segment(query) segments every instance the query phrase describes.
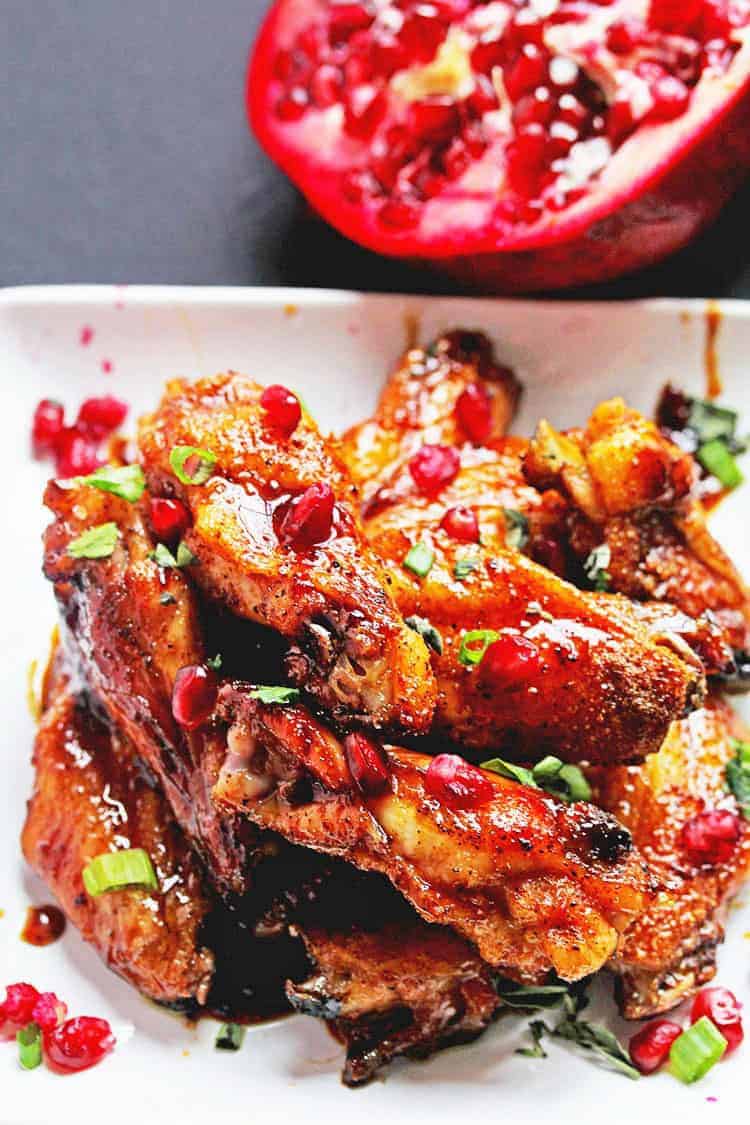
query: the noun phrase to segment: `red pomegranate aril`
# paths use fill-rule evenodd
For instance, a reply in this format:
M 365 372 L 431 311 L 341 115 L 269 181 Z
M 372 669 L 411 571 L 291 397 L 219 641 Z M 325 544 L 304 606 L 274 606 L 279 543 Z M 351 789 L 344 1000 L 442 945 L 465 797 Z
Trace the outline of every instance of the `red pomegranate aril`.
M 513 108 L 512 115 L 513 124 L 518 129 L 530 124 L 546 125 L 550 122 L 555 112 L 555 103 L 548 88 L 542 86 L 537 88 L 533 93 L 525 95 L 516 102 Z
M 458 398 L 456 404 L 456 416 L 461 426 L 472 442 L 481 443 L 487 440 L 490 435 L 492 426 L 492 402 L 490 394 L 484 385 L 478 382 L 471 382 L 465 389 Z
M 89 436 L 83 434 L 75 427 L 64 428 L 60 435 L 55 448 L 55 456 L 56 472 L 58 477 L 65 479 L 88 474 L 104 462 L 98 452 L 98 443 Z
M 685 112 L 690 100 L 690 90 L 680 79 L 670 75 L 665 75 L 657 80 L 651 88 L 654 104 L 648 115 L 648 120 L 662 122 L 672 120 Z
M 301 86 L 294 86 L 283 94 L 276 103 L 275 111 L 280 120 L 291 122 L 301 119 L 309 106 L 309 99 L 306 89 Z
M 629 19 L 621 19 L 610 25 L 606 34 L 606 45 L 613 53 L 623 55 L 631 53 L 641 42 L 646 30 L 644 26 L 639 20 Z
M 479 542 L 480 532 L 477 516 L 472 509 L 461 505 L 450 508 L 446 511 L 441 521 L 440 526 L 451 538 L 460 542 Z
M 344 80 L 341 70 L 337 67 L 327 64 L 323 64 L 315 71 L 310 80 L 309 89 L 310 97 L 316 108 L 327 108 L 339 101 L 342 93 Z
M 547 150 L 547 133 L 541 125 L 532 123 L 518 130 L 515 138 L 507 146 L 506 151 L 508 179 L 512 187 L 521 195 L 533 196 L 538 186 Z
M 634 110 L 632 99 L 627 94 L 618 93 L 610 106 L 607 114 L 606 127 L 607 136 L 614 146 L 620 143 L 632 133 L 638 123 Z
M 734 29 L 746 22 L 748 12 L 746 4 L 737 3 L 732 0 L 704 0 L 700 26 L 701 38 L 705 41 L 716 39 L 722 39 L 726 42 Z
M 574 126 L 562 121 L 554 121 L 549 128 L 549 138 L 547 150 L 548 160 L 566 157 L 573 145 L 580 139 L 578 131 Z
M 519 47 L 527 44 L 531 44 L 541 47 L 544 41 L 544 23 L 531 8 L 524 8 L 518 11 L 508 26 L 506 33 L 509 42 Z
M 489 645 L 482 658 L 480 666 L 483 681 L 495 687 L 513 687 L 524 683 L 538 675 L 541 669 L 540 652 L 536 645 L 529 639 L 515 634 L 505 633 Z
M 420 221 L 420 209 L 417 200 L 406 197 L 392 197 L 384 202 L 378 213 L 379 221 L 389 227 L 397 229 L 407 229 L 413 227 Z
M 89 398 L 83 402 L 80 408 L 76 422 L 76 426 L 79 430 L 101 438 L 108 435 L 118 429 L 123 422 L 128 412 L 127 404 L 113 396 L 106 396 Z
M 32 1021 L 34 1008 L 40 997 L 38 990 L 28 983 L 20 982 L 6 986 L 6 999 L 0 1006 L 0 1031 L 4 1024 L 10 1025 L 9 1029 L 13 1034 L 15 1029 L 22 1027 Z
M 44 1050 L 46 1058 L 53 1068 L 66 1072 L 74 1072 L 90 1068 L 100 1062 L 117 1044 L 108 1021 L 99 1018 L 80 1016 L 68 1020 L 44 1035 Z
M 440 161 L 442 169 L 449 180 L 457 179 L 466 171 L 471 161 L 471 155 L 467 146 L 461 138 L 455 137 L 443 154 Z
M 373 85 L 361 85 L 345 93 L 344 102 L 345 113 L 344 120 L 346 131 L 351 135 L 361 140 L 369 139 L 378 127 L 386 111 L 387 105 L 385 94 L 382 89 Z
M 459 810 L 469 810 L 477 808 L 491 800 L 495 793 L 495 787 L 490 779 L 477 768 L 458 755 L 450 754 L 441 754 L 433 759 L 424 775 L 424 787 L 426 792 L 448 807 Z
M 437 445 L 423 445 L 412 457 L 408 464 L 410 473 L 419 491 L 426 495 L 435 495 L 454 480 L 460 468 L 460 458 L 457 450 L 452 447 Z
M 722 39 L 714 39 L 706 43 L 703 49 L 701 61 L 701 66 L 712 70 L 719 74 L 724 74 L 732 62 L 737 45 L 731 45 Z
M 463 128 L 460 140 L 465 149 L 472 158 L 476 159 L 482 155 L 486 150 L 488 146 L 488 142 L 482 125 L 478 122 L 471 122 Z
M 335 44 L 348 39 L 355 32 L 369 27 L 374 22 L 374 13 L 364 4 L 349 2 L 332 3 L 329 8 L 329 35 L 331 43 Z
M 678 34 L 689 35 L 697 26 L 701 18 L 705 0 L 650 0 L 648 15 L 648 26 L 662 31 Z
M 682 1032 L 681 1025 L 666 1019 L 658 1019 L 650 1022 L 631 1038 L 628 1047 L 631 1060 L 642 1074 L 650 1074 L 659 1069 L 667 1059 L 672 1044 Z
M 167 498 L 152 497 L 149 502 L 149 516 L 152 529 L 157 539 L 162 542 L 169 543 L 180 540 L 190 525 L 190 518 L 188 510 L 181 501 Z
M 407 51 L 395 36 L 387 31 L 373 34 L 370 46 L 370 58 L 373 72 L 387 79 L 398 70 L 405 69 L 408 65 L 409 59 Z
M 40 994 L 34 1006 L 31 1018 L 40 1028 L 44 1032 L 50 1031 L 65 1020 L 67 1013 L 67 1005 L 51 992 L 46 992 Z
M 64 409 L 61 403 L 48 399 L 43 399 L 38 403 L 33 415 L 32 426 L 32 449 L 34 457 L 41 458 L 54 451 L 64 427 Z
M 283 385 L 274 384 L 265 388 L 260 397 L 260 404 L 265 413 L 265 419 L 268 425 L 286 438 L 290 437 L 301 420 L 301 408 L 298 397 Z
M 186 730 L 195 730 L 206 722 L 213 710 L 216 702 L 218 690 L 218 680 L 215 672 L 204 664 L 185 666 L 177 672 L 172 694 L 172 713 L 177 723 Z
M 382 747 L 360 732 L 353 732 L 346 736 L 344 743 L 344 749 L 348 765 L 357 787 L 366 796 L 373 796 L 381 794 L 389 788 L 390 774 L 387 757 Z
M 509 96 L 513 102 L 518 101 L 524 94 L 528 94 L 537 87 L 544 84 L 547 77 L 547 69 L 548 55 L 533 44 L 527 44 L 505 73 L 505 85 Z
M 370 83 L 376 76 L 369 53 L 362 51 L 353 51 L 351 55 L 347 58 L 343 65 L 344 87 L 349 89 Z
M 423 198 L 428 199 L 433 198 L 439 194 L 444 188 L 447 182 L 446 177 L 430 168 L 426 168 L 419 171 L 415 177 L 414 182 L 415 188 Z
M 300 77 L 309 69 L 310 61 L 303 52 L 296 50 L 283 50 L 278 52 L 274 60 L 273 69 L 274 76 L 286 83 L 294 77 Z
M 277 532 L 279 541 L 282 545 L 291 547 L 298 551 L 306 550 L 328 538 L 332 530 L 335 497 L 331 488 L 327 483 L 317 483 L 308 487 L 305 491 L 289 504 L 278 525 Z
M 590 111 L 573 95 L 569 93 L 565 93 L 560 96 L 557 104 L 556 117 L 560 120 L 564 121 L 580 130 L 588 121 L 590 117 Z
M 354 169 L 345 172 L 340 181 L 342 194 L 350 203 L 360 203 L 366 198 L 382 195 L 381 186 L 369 170 L 365 169 Z
M 453 98 L 446 96 L 434 96 L 423 100 L 411 102 L 407 112 L 407 127 L 411 134 L 420 141 L 436 143 L 448 139 L 456 130 L 459 123 L 458 108 Z
M 730 810 L 722 809 L 705 810 L 690 819 L 683 825 L 680 838 L 682 847 L 688 859 L 696 865 L 715 865 L 724 862 L 730 858 L 741 836 L 741 825 L 739 816 Z
M 489 79 L 483 74 L 477 74 L 475 78 L 475 85 L 473 90 L 466 100 L 467 111 L 478 118 L 486 113 L 495 111 L 498 107 L 497 95 L 494 87 Z
M 397 38 L 406 52 L 410 63 L 420 62 L 425 63 L 431 61 L 445 37 L 447 25 L 439 10 L 433 4 L 418 4 L 406 12 L 403 24 Z
M 495 66 L 503 66 L 507 58 L 507 46 L 503 38 L 487 38 L 479 41 L 472 50 L 470 58 L 472 70 L 479 75 L 489 75 Z
M 744 1036 L 741 1013 L 742 1005 L 731 991 L 722 987 L 714 986 L 702 989 L 696 996 L 691 1007 L 690 1019 L 693 1024 L 703 1016 L 708 1017 L 726 1039 L 728 1044 L 726 1054 L 732 1053 L 740 1044 Z

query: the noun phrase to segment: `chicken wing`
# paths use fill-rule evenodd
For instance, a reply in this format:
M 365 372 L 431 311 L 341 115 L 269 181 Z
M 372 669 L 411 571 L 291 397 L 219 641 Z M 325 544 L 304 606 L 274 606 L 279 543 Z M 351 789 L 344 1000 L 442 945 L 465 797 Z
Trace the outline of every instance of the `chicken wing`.
M 190 571 L 203 591 L 238 615 L 274 628 L 294 644 L 289 663 L 290 675 L 340 719 L 356 718 L 374 725 L 420 731 L 428 728 L 434 707 L 435 686 L 426 645 L 405 623 L 387 590 L 388 577 L 362 535 L 355 512 L 356 489 L 306 413 L 290 438 L 283 438 L 268 425 L 259 400 L 262 388 L 247 378 L 231 372 L 192 384 L 171 382 L 156 413 L 142 421 L 139 440 L 142 460 L 153 495 L 179 496 L 190 509 L 193 525 L 184 538 L 198 560 Z M 330 486 L 335 500 L 332 529 L 323 541 L 303 550 L 280 541 L 280 521 L 309 486 Z M 211 478 L 201 485 L 184 485 L 175 473 L 169 456 L 176 447 L 199 447 L 216 458 Z
M 750 827 L 743 819 L 741 836 L 728 859 L 711 866 L 696 866 L 686 855 L 679 836 L 686 821 L 703 810 L 718 807 L 736 810 L 736 802 L 726 785 L 725 766 L 734 753 L 732 737 L 747 737 L 729 706 L 717 697 L 709 700 L 708 705 L 673 727 L 662 749 L 639 766 L 589 770 L 595 801 L 628 827 L 635 843 L 658 882 L 659 894 L 627 929 L 613 966 L 619 975 L 618 992 L 624 1016 L 637 1019 L 667 1010 L 692 994 L 714 976 L 717 945 L 723 938 L 723 920 L 729 900 L 750 874 Z
M 232 813 L 244 813 L 261 827 L 274 830 L 296 844 L 345 858 L 359 868 L 384 873 L 427 921 L 448 925 L 475 944 L 483 960 L 514 975 L 537 980 L 552 967 L 564 979 L 575 980 L 596 970 L 616 949 L 619 934 L 643 905 L 649 888 L 640 859 L 630 851 L 630 838 L 614 819 L 586 803 L 566 806 L 529 787 L 486 773 L 490 796 L 479 809 L 461 810 L 443 805 L 425 789 L 425 774 L 431 758 L 392 746 L 387 748 L 391 787 L 382 794 L 364 797 L 354 784 L 342 744 L 302 707 L 265 706 L 251 696 L 246 685 L 228 684 L 221 691 L 219 713 L 226 722 L 229 752 L 213 794 L 218 804 Z

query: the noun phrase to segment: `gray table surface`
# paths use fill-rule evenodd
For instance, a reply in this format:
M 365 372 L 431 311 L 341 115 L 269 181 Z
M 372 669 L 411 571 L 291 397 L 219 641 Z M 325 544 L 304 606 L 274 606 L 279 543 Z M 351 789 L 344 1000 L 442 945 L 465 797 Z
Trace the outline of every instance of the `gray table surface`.
M 0 284 L 102 282 L 333 286 L 390 291 L 450 292 L 448 283 L 397 262 L 383 260 L 351 244 L 310 216 L 290 185 L 265 157 L 249 134 L 244 114 L 243 87 L 248 48 L 267 4 L 259 0 L 0 0 Z M 589 291 L 586 296 L 750 296 L 749 185 L 730 205 L 714 228 L 668 263 L 621 282 Z

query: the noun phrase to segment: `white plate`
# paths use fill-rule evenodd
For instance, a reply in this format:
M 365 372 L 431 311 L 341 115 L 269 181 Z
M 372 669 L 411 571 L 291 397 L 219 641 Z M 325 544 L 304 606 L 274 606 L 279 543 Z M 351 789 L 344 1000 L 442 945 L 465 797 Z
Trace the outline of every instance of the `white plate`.
M 193 376 L 232 367 L 298 388 L 324 427 L 340 428 L 369 412 L 388 367 L 412 337 L 423 341 L 452 326 L 481 328 L 494 338 L 500 357 L 516 366 L 526 388 L 517 430 L 528 433 L 542 413 L 561 426 L 581 423 L 597 400 L 618 393 L 648 412 L 666 379 L 696 394 L 705 392 L 706 307 L 702 303 L 666 301 L 597 305 L 361 295 L 321 291 L 152 288 L 68 287 L 0 292 L 0 353 L 2 357 L 3 469 L 0 482 L 5 512 L 2 570 L 4 640 L 0 681 L 5 766 L 0 794 L 0 967 L 0 984 L 24 978 L 63 995 L 74 1013 L 106 1016 L 116 1025 L 121 1045 L 106 1063 L 83 1075 L 61 1079 L 44 1070 L 20 1072 L 12 1046 L 0 1044 L 0 1121 L 77 1122 L 181 1119 L 186 1125 L 225 1114 L 242 1121 L 325 1121 L 327 1125 L 372 1125 L 372 1121 L 495 1122 L 616 1120 L 679 1114 L 683 1121 L 726 1120 L 745 1109 L 748 1046 L 691 1089 L 665 1075 L 633 1083 L 553 1044 L 545 1061 L 514 1056 L 527 1020 L 509 1016 L 474 1044 L 442 1052 L 426 1063 L 398 1064 L 380 1081 L 361 1091 L 346 1091 L 337 1081 L 343 1054 L 319 1022 L 299 1016 L 251 1030 L 240 1055 L 214 1052 L 211 1020 L 192 1029 L 145 1001 L 107 970 L 70 927 L 61 942 L 41 950 L 19 941 L 26 906 L 50 897 L 21 859 L 18 837 L 32 774 L 28 763 L 34 730 L 25 705 L 27 667 L 43 651 L 54 618 L 52 592 L 40 576 L 40 533 L 45 521 L 40 499 L 46 470 L 28 457 L 28 430 L 33 407 L 40 397 L 60 397 L 72 411 L 86 394 L 112 389 L 139 411 L 153 403 L 166 376 Z M 750 423 L 750 382 L 745 374 L 750 348 L 750 305 L 726 303 L 716 344 L 726 401 L 741 408 Z M 733 910 L 717 978 L 750 1002 L 748 947 L 749 911 Z M 745 487 L 720 506 L 713 527 L 749 573 L 750 489 Z M 633 1029 L 613 1022 L 622 1035 Z

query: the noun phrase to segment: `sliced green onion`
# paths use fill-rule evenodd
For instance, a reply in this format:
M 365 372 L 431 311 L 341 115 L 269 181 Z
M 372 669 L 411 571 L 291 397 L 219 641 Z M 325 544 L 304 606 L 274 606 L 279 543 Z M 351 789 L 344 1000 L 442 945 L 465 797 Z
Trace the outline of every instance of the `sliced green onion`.
M 512 509 L 503 508 L 503 512 L 506 524 L 506 545 L 520 550 L 527 544 L 529 537 L 529 523 L 528 519 L 522 512 Z
M 443 647 L 442 638 L 439 632 L 428 619 L 415 615 L 411 615 L 405 619 L 405 623 L 422 637 L 426 645 L 439 655 L 443 653 Z
M 731 442 L 735 435 L 738 418 L 737 412 L 728 408 L 719 406 L 711 401 L 699 399 L 692 399 L 687 425 L 696 435 L 700 445 L 716 440 Z
M 94 559 L 109 557 L 113 552 L 120 534 L 117 524 L 113 522 L 107 522 L 88 529 L 75 539 L 69 543 L 67 551 L 70 556 L 77 559 L 83 558 Z
M 490 629 L 479 629 L 465 632 L 462 637 L 459 653 L 459 661 L 466 666 L 476 665 L 481 662 L 488 647 L 499 638 L 499 633 Z
M 538 788 L 533 775 L 532 771 L 525 767 L 513 763 L 507 762 L 499 758 L 494 758 L 481 763 L 481 768 L 494 772 L 502 776 L 528 786 Z
M 95 897 L 106 892 L 127 887 L 140 887 L 153 890 L 158 889 L 158 881 L 150 857 L 145 850 L 138 848 L 114 852 L 102 853 L 89 862 L 83 870 L 82 875 L 85 888 L 90 896 Z
M 191 446 L 175 446 L 170 453 L 170 464 L 176 476 L 183 484 L 192 485 L 202 485 L 211 477 L 217 459 L 215 454 L 208 450 Z
M 174 568 L 178 569 L 192 564 L 198 561 L 196 557 L 190 550 L 185 543 L 180 542 L 177 548 L 176 554 L 173 554 L 169 548 L 163 543 L 158 543 L 151 556 L 158 565 L 164 568 Z
M 727 1041 L 708 1016 L 703 1016 L 687 1029 L 672 1043 L 669 1056 L 669 1071 L 683 1083 L 692 1083 L 703 1077 L 723 1056 L 727 1048 Z
M 421 541 L 412 546 L 403 561 L 403 566 L 419 577 L 425 577 L 429 572 L 433 565 L 435 557 L 434 552 L 427 543 Z
M 459 580 L 464 580 L 471 573 L 479 568 L 481 561 L 477 558 L 463 558 L 456 561 L 454 567 L 454 577 Z
M 587 780 L 578 766 L 571 764 L 564 764 L 558 774 L 558 779 L 565 787 L 566 793 L 559 792 L 559 795 L 572 802 L 590 800 L 592 793 Z
M 134 464 L 120 466 L 103 466 L 86 476 L 77 478 L 78 482 L 115 495 L 131 503 L 137 502 L 141 497 L 145 489 L 146 484 L 145 477 L 140 465 Z
M 601 592 L 607 590 L 611 579 L 608 569 L 611 561 L 611 548 L 605 543 L 594 548 L 588 555 L 583 564 L 584 570 L 594 590 Z
M 562 800 L 571 801 L 589 800 L 591 796 L 591 788 L 579 767 L 565 763 L 553 756 L 547 756 L 530 769 L 498 758 L 491 759 L 482 763 L 481 767 L 528 786 L 543 790 Z
M 206 666 L 216 672 L 220 671 L 222 666 L 222 656 L 218 652 L 215 656 L 206 660 Z
M 711 474 L 719 480 L 723 487 L 730 490 L 735 488 L 743 482 L 743 477 L 735 458 L 726 445 L 722 440 L 715 439 L 699 447 L 696 456 L 701 465 Z
M 725 774 L 728 787 L 735 797 L 740 810 L 744 818 L 750 820 L 750 742 L 731 739 L 731 744 L 735 752 L 735 757 L 726 763 Z
M 215 1039 L 215 1048 L 220 1050 L 237 1051 L 241 1048 L 246 1032 L 246 1028 L 236 1023 L 225 1023 L 220 1026 Z
M 536 781 L 540 782 L 558 777 L 563 766 L 563 761 L 554 756 L 548 755 L 533 766 L 533 775 Z
M 176 556 L 176 566 L 180 568 L 191 565 L 198 562 L 197 556 L 194 555 L 185 543 L 181 541 L 178 545 Z
M 32 1070 L 39 1066 L 42 1060 L 42 1031 L 36 1023 L 32 1022 L 16 1032 L 16 1039 L 19 1050 L 19 1059 L 21 1067 L 26 1070 Z
M 256 699 L 265 704 L 270 705 L 278 704 L 283 705 L 296 702 L 300 696 L 300 691 L 295 688 L 280 686 L 260 686 L 250 692 L 250 697 Z

